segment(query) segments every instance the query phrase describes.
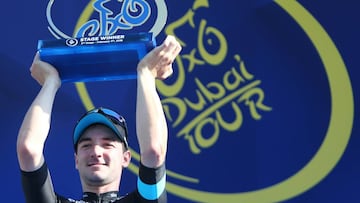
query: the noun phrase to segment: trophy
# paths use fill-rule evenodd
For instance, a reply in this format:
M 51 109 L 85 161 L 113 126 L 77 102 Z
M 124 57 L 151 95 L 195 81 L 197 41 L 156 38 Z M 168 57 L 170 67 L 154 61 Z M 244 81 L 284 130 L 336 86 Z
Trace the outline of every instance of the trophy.
M 87 37 L 63 39 L 41 40 L 38 41 L 38 51 L 40 55 L 40 59 L 53 65 L 58 71 L 62 82 L 79 82 L 96 81 L 119 80 L 135 79 L 137 75 L 136 68 L 139 61 L 150 51 L 156 46 L 156 42 L 151 33 L 135 33 L 131 34 L 127 34 L 100 36 Z

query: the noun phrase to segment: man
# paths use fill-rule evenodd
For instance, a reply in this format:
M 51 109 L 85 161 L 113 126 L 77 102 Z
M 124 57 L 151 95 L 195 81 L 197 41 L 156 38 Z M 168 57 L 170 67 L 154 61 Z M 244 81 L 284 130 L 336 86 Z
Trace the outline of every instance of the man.
M 151 51 L 138 63 L 137 73 L 136 131 L 140 149 L 141 161 L 137 189 L 133 192 L 123 197 L 118 196 L 122 171 L 130 163 L 131 155 L 128 149 L 126 124 L 124 119 L 115 112 L 105 108 L 100 108 L 89 112 L 80 119 L 74 130 L 75 164 L 79 172 L 83 193 L 83 199 L 79 201 L 67 199 L 55 193 L 43 153 L 44 144 L 49 132 L 52 108 L 56 93 L 61 85 L 61 81 L 57 70 L 49 64 L 40 60 L 37 53 L 30 69 L 32 77 L 42 86 L 40 91 L 29 108 L 26 114 L 18 134 L 17 147 L 18 160 L 22 173 L 22 180 L 26 201 L 30 203 L 75 202 L 166 202 L 165 179 L 165 159 L 167 147 L 167 126 L 160 99 L 156 90 L 155 79 L 164 79 L 172 74 L 172 63 L 181 50 L 181 46 L 173 36 L 168 36 L 162 44 Z

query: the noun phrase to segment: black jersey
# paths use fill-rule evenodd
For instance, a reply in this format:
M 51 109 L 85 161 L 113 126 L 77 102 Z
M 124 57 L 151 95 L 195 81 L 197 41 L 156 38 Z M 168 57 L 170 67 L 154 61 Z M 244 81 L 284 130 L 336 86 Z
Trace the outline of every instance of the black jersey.
M 22 184 L 25 197 L 27 203 L 166 203 L 167 201 L 165 186 L 166 180 L 165 166 L 163 165 L 155 169 L 146 167 L 140 164 L 137 188 L 132 192 L 123 196 L 119 196 L 117 191 L 113 191 L 98 195 L 93 193 L 85 192 L 84 191 L 82 200 L 75 200 L 70 198 L 66 198 L 56 193 L 53 186 L 47 165 L 44 163 L 42 167 L 35 171 L 31 172 L 21 172 L 22 176 Z

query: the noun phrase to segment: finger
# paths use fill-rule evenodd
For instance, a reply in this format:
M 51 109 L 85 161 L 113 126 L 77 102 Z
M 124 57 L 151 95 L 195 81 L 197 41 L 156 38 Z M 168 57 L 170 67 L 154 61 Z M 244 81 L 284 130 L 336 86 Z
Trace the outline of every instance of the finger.
M 164 65 L 168 65 L 173 63 L 178 55 L 181 49 L 179 46 L 173 46 L 162 58 L 162 64 Z
M 181 52 L 182 48 L 179 42 L 176 41 L 175 43 L 175 47 L 173 51 L 173 54 L 175 57 Z
M 151 63 L 149 64 L 159 64 L 161 61 L 161 57 L 159 56 L 164 55 L 163 50 L 163 46 L 161 45 L 162 46 L 158 46 L 153 49 L 150 53 L 146 55 L 146 59 L 148 60 L 145 60 Z
M 33 59 L 33 63 L 41 61 L 40 55 L 39 51 L 37 51 Z
M 173 63 L 173 62 L 180 52 L 182 48 L 181 47 L 180 43 L 172 36 L 168 36 L 167 40 L 166 38 L 166 43 L 168 43 L 168 47 L 167 51 L 168 55 L 167 57 L 168 57 L 167 61 L 169 64 Z
M 164 53 L 159 55 L 162 56 L 166 54 L 167 53 L 174 53 L 175 50 L 175 53 L 177 49 L 180 45 L 176 40 L 174 36 L 168 35 L 170 36 L 167 36 L 162 45 L 162 51 L 160 52 Z
M 159 70 L 158 69 L 157 75 L 157 79 L 163 80 L 167 78 L 173 74 L 173 72 L 172 65 L 167 65 L 167 66 Z

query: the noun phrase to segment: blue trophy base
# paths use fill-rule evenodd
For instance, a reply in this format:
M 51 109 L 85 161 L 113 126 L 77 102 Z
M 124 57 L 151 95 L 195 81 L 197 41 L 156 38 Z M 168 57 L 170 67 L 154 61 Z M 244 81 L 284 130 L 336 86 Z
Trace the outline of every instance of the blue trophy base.
M 38 45 L 38 49 L 41 60 L 49 63 L 55 67 L 58 71 L 62 82 L 81 82 L 96 81 L 119 80 L 135 79 L 138 75 L 136 70 L 138 62 L 150 51 L 156 46 L 156 42 L 151 33 L 137 33 L 135 34 L 91 37 L 73 38 L 69 39 L 39 40 Z

